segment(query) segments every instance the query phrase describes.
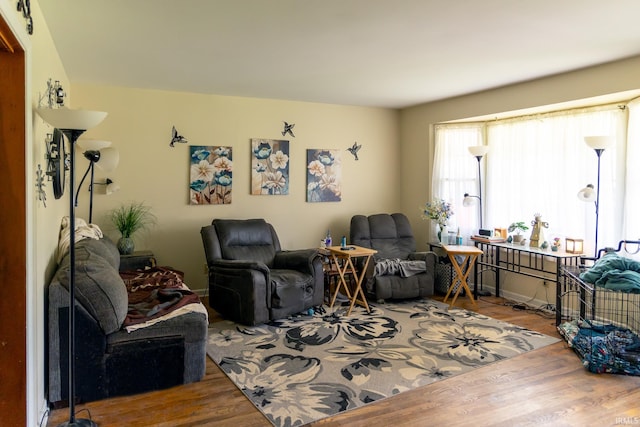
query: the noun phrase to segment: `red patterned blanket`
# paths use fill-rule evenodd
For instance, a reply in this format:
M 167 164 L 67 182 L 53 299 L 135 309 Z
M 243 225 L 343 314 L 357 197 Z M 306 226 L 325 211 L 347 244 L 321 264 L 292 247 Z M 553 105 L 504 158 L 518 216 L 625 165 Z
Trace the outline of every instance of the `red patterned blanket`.
M 123 325 L 125 327 L 148 321 L 165 315 L 188 304 L 200 302 L 200 298 L 186 287 L 183 281 L 184 273 L 167 267 L 155 267 L 145 270 L 133 270 L 119 272 L 127 288 L 129 301 L 128 312 Z

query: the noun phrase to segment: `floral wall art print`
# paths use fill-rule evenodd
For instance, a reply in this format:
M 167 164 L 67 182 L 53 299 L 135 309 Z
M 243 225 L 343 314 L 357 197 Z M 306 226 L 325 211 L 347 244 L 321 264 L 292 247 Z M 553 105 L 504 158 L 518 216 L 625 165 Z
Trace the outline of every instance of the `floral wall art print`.
M 230 204 L 232 200 L 232 148 L 221 146 L 190 146 L 190 204 L 195 205 L 226 204 Z
M 251 139 L 252 172 L 251 177 L 251 195 L 287 195 L 289 192 L 289 141 L 285 140 L 261 139 Z
M 307 202 L 337 202 L 341 201 L 341 150 L 313 149 L 307 149 Z

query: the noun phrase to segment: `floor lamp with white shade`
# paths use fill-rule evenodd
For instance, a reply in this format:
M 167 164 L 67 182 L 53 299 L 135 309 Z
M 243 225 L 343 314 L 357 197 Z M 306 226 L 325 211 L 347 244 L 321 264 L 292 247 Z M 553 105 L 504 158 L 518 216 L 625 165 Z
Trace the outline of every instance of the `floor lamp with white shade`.
M 69 397 L 69 420 L 59 426 L 98 426 L 91 419 L 80 419 L 75 417 L 75 286 L 75 207 L 74 203 L 75 171 L 74 146 L 79 137 L 87 130 L 101 123 L 108 114 L 104 112 L 83 110 L 76 110 L 64 108 L 51 109 L 47 108 L 38 108 L 37 112 L 45 121 L 55 128 L 60 130 L 70 141 L 69 154 L 70 161 L 69 166 L 70 189 L 69 194 L 69 223 L 70 231 L 69 254 L 70 265 L 69 272 L 69 324 L 68 328 L 69 336 Z
M 586 144 L 595 151 L 597 158 L 597 185 L 595 189 L 593 185 L 589 184 L 578 192 L 578 198 L 585 202 L 595 202 L 595 242 L 594 257 L 598 257 L 598 229 L 600 206 L 600 187 L 601 165 L 601 156 L 604 151 L 612 145 L 613 139 L 609 136 L 587 136 L 584 138 Z
M 474 205 L 474 198 L 478 198 L 479 208 L 479 213 L 480 229 L 484 228 L 483 227 L 483 216 L 482 195 L 482 191 L 481 168 L 480 163 L 482 159 L 489 151 L 489 147 L 485 145 L 480 145 L 476 146 L 469 146 L 468 149 L 471 154 L 477 159 L 478 185 L 478 196 L 471 195 L 465 192 L 463 202 L 463 206 L 467 207 Z
M 489 151 L 489 147 L 485 145 L 478 145 L 476 146 L 469 146 L 468 151 L 476 158 L 477 162 L 478 184 L 478 195 L 471 195 L 468 193 L 464 193 L 463 206 L 468 207 L 473 205 L 477 198 L 479 205 L 479 218 L 480 226 L 477 234 L 482 234 L 483 226 L 483 217 L 482 194 L 481 168 L 480 163 L 482 159 Z M 482 288 L 476 291 L 476 296 L 488 296 L 492 294 Z

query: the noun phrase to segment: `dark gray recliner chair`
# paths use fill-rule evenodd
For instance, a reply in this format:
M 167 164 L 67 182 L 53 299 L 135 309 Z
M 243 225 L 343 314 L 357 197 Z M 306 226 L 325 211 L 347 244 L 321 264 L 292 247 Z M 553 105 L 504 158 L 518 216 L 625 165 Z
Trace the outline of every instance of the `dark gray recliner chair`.
M 247 325 L 254 325 L 300 313 L 323 303 L 324 281 L 322 262 L 317 249 L 305 249 L 289 251 L 281 250 L 279 239 L 272 225 L 261 219 L 235 220 L 230 219 L 213 219 L 212 225 L 201 228 L 201 232 L 209 273 L 209 305 L 226 318 Z
M 434 252 L 416 252 L 416 242 L 408 219 L 404 214 L 396 213 L 392 214 L 377 214 L 369 216 L 357 215 L 352 217 L 350 225 L 350 244 L 374 249 L 379 252 L 373 256 L 374 262 L 369 264 L 366 274 L 366 289 L 369 295 L 374 296 L 376 300 L 401 299 L 430 296 L 434 294 L 435 271 L 437 256 Z M 417 260 L 426 261 L 426 271 L 404 277 L 398 272 L 394 274 L 374 274 L 376 264 L 389 260 L 413 261 Z

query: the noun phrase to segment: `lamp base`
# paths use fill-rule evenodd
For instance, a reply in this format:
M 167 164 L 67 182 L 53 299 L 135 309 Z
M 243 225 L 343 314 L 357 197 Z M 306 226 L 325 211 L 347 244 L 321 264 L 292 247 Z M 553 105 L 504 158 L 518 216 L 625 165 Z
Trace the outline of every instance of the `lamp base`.
M 58 427 L 97 427 L 97 425 L 94 421 L 87 419 L 76 419 L 72 422 L 73 421 L 68 421 L 59 425 Z

